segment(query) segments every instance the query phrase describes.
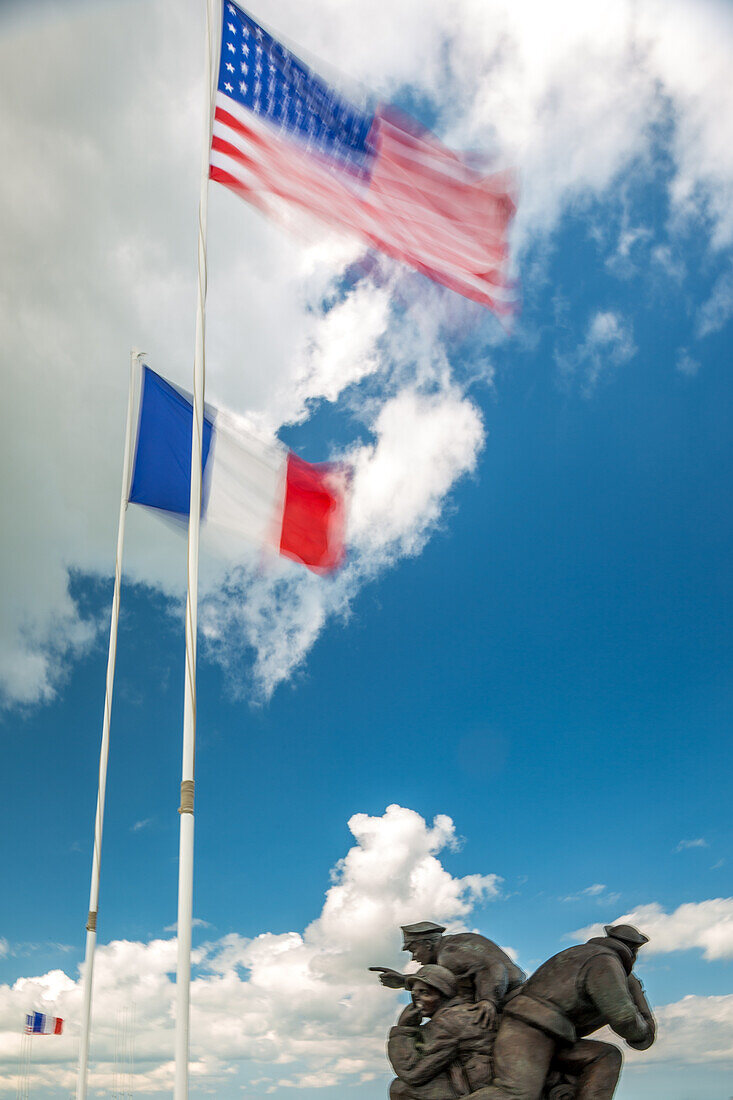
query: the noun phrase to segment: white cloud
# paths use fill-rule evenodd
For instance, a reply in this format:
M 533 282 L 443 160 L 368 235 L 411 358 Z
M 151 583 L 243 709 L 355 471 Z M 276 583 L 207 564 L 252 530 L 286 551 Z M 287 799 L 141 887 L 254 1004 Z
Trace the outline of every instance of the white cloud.
M 582 384 L 585 394 L 591 394 L 600 378 L 610 369 L 618 367 L 632 358 L 636 352 L 631 323 L 613 310 L 599 310 L 590 319 L 584 341 L 571 353 L 556 352 L 555 358 L 562 374 L 568 378 L 580 373 L 583 380 Z
M 255 655 L 253 672 L 256 691 L 266 697 L 301 665 L 329 616 L 347 617 L 352 599 L 363 583 L 400 556 L 418 553 L 441 516 L 447 494 L 459 478 L 474 469 L 484 436 L 479 410 L 453 386 L 424 393 L 408 386 L 378 406 L 371 430 L 376 440 L 343 456 L 354 466 L 349 521 L 351 560 L 329 583 L 286 562 L 272 562 L 267 569 L 233 568 L 225 585 L 206 596 L 201 611 L 201 627 L 208 651 L 223 665 L 233 682 L 240 682 L 252 651 Z
M 681 348 L 678 353 L 676 367 L 679 373 L 687 377 L 694 377 L 698 372 L 700 368 L 700 362 L 692 357 L 687 348 Z M 679 842 L 681 846 L 689 845 L 691 842 L 683 842 Z M 677 850 L 681 850 L 680 845 Z
M 591 898 L 596 904 L 604 906 L 615 903 L 620 896 L 618 893 L 610 893 L 606 884 L 594 883 L 574 894 L 562 897 L 558 900 L 569 903 L 573 902 L 586 901 Z
M 381 407 L 374 426 L 376 444 L 362 448 L 353 456 L 354 476 L 350 523 L 355 544 L 365 553 L 416 553 L 422 546 L 430 527 L 438 520 L 444 498 L 458 477 L 474 469 L 478 453 L 483 443 L 483 430 L 480 413 L 474 404 L 453 389 L 425 395 L 414 389 L 405 389 Z
M 708 299 L 698 310 L 696 325 L 697 335 L 701 338 L 715 333 L 721 330 L 733 316 L 733 270 L 728 270 L 718 278 Z
M 195 227 L 199 149 L 201 17 L 182 19 L 173 0 L 112 2 L 16 9 L 13 20 L 0 16 L 0 137 L 13 152 L 13 171 L 0 182 L 0 224 L 5 258 L 0 285 L 5 387 L 0 419 L 3 470 L 9 471 L 0 504 L 0 566 L 4 579 L 0 612 L 0 690 L 7 701 L 31 703 L 50 700 L 75 656 L 93 641 L 99 624 L 84 620 L 68 589 L 70 570 L 110 576 L 115 533 L 128 347 L 145 347 L 152 365 L 186 386 L 193 334 Z M 523 180 L 516 239 L 525 251 L 554 230 L 563 213 L 605 193 L 625 168 L 650 162 L 662 117 L 671 119 L 672 200 L 681 219 L 704 216 L 716 248 L 733 239 L 733 149 L 719 120 L 729 117 L 730 9 L 720 3 L 677 0 L 595 5 L 566 0 L 558 8 L 530 0 L 459 0 L 451 7 L 434 0 L 356 0 L 351 4 L 273 0 L 267 17 L 329 76 L 328 59 L 387 98 L 406 82 L 439 106 L 441 133 L 457 145 L 494 150 L 500 164 L 515 163 Z M 380 562 L 418 549 L 439 520 L 454 476 L 473 468 L 479 432 L 446 353 L 448 312 L 464 309 L 419 281 L 416 300 L 396 313 L 392 264 L 379 284 L 366 275 L 348 292 L 336 293 L 340 278 L 362 247 L 324 235 L 289 237 L 221 190 L 211 188 L 207 383 L 211 400 L 252 416 L 270 432 L 309 413 L 310 402 L 344 400 L 352 383 L 370 377 L 373 406 L 363 417 L 368 429 L 383 426 L 382 449 L 361 451 L 364 509 L 388 450 L 389 408 L 435 400 L 429 427 L 439 437 L 449 419 L 468 423 L 476 447 L 438 467 L 435 484 L 409 487 L 395 470 L 395 489 L 411 512 L 393 523 L 389 546 L 371 547 Z M 305 582 L 286 582 L 302 591 L 300 612 L 271 629 L 256 656 L 265 680 L 273 684 L 299 666 L 328 618 L 348 608 L 339 588 L 317 596 Z M 146 517 L 129 517 L 126 575 L 180 599 L 186 556 L 179 539 Z M 579 369 L 590 388 L 602 370 L 634 353 L 629 323 L 618 319 L 619 329 L 604 334 L 591 324 Z M 700 312 L 699 331 L 715 331 L 726 302 L 724 282 Z M 259 615 L 274 624 L 281 582 L 254 596 Z M 221 583 L 222 569 L 202 563 L 202 593 Z M 364 537 L 361 570 L 350 574 L 351 592 L 369 575 Z M 28 82 L 25 63 L 30 51 L 45 59 Z M 220 646 L 215 652 L 234 667 L 238 662 Z M 414 333 L 414 354 L 404 345 Z
M 192 920 L 192 927 L 197 928 L 209 928 L 213 927 L 211 923 L 203 919 L 194 917 Z M 165 927 L 163 931 L 175 933 L 177 930 L 177 922 L 173 922 L 173 924 Z
M 702 837 L 697 838 L 681 840 L 676 847 L 675 851 L 679 852 L 692 849 L 708 848 L 708 842 Z
M 368 965 L 404 966 L 399 924 L 431 918 L 459 930 L 478 903 L 498 896 L 501 879 L 491 873 L 452 877 L 438 857 L 457 843 L 452 820 L 439 814 L 430 826 L 414 811 L 393 805 L 379 818 L 357 813 L 348 821 L 355 843 L 334 869 L 321 913 L 303 932 L 263 933 L 250 940 L 233 933 L 195 950 L 192 987 L 192 1075 L 206 1075 L 214 1086 L 228 1078 L 239 1062 L 259 1062 L 269 1082 L 303 1087 L 363 1081 L 387 1072 L 383 1040 L 397 1010 L 398 994 L 382 987 Z M 175 940 L 156 940 L 145 944 L 117 941 L 96 949 L 92 1088 L 108 1091 L 114 1070 L 115 1030 L 119 1008 L 135 1004 L 136 1092 L 170 1092 L 172 1072 Z M 64 1037 L 34 1052 L 32 1089 L 52 1084 L 72 1087 L 81 1000 L 81 984 L 57 970 L 40 977 L 21 979 L 12 986 L 0 986 L 0 1091 L 13 1091 L 18 1052 L 17 1022 L 25 1011 L 37 1006 L 66 1019 Z
M 501 881 L 495 874 L 450 875 L 439 857 L 459 844 L 452 819 L 439 814 L 430 825 L 413 810 L 392 805 L 380 816 L 356 814 L 348 822 L 355 843 L 333 869 L 321 912 L 303 931 L 267 932 L 249 939 L 233 933 L 199 946 L 193 953 L 192 1012 L 192 1074 L 217 1092 L 243 1085 L 238 1069 L 244 1065 L 262 1093 L 278 1087 L 319 1087 L 354 1084 L 388 1075 L 383 1039 L 398 1010 L 398 993 L 384 989 L 367 969 L 371 964 L 404 968 L 399 925 L 420 919 L 434 919 L 455 932 L 466 927 L 477 904 L 500 896 Z M 99 947 L 96 954 L 91 1087 L 107 1093 L 113 1084 L 120 1023 L 126 1013 L 129 1028 L 134 1009 L 135 1093 L 171 1092 L 176 940 L 141 942 L 116 941 Z M 18 1021 L 27 1010 L 40 1009 L 65 1018 L 65 1035 L 34 1049 L 31 1089 L 73 1088 L 82 985 L 59 969 L 0 986 L 0 1093 L 15 1091 L 18 1053 Z M 654 1009 L 659 1025 L 658 1043 L 641 1057 L 627 1051 L 630 1064 L 733 1062 L 733 996 L 689 996 Z M 658 906 L 645 906 L 618 919 L 637 923 L 653 937 L 645 951 L 678 949 L 696 936 L 701 945 L 713 924 L 729 924 L 726 955 L 733 954 L 733 898 L 682 907 L 668 917 Z M 601 884 L 592 884 L 584 893 L 596 898 Z M 574 934 L 580 937 L 597 931 L 594 927 Z
M 628 1069 L 663 1063 L 674 1065 L 708 1065 L 715 1062 L 719 1067 L 733 1063 L 733 995 L 711 996 L 689 995 L 674 1003 L 653 1007 L 658 1029 L 655 1044 L 646 1051 L 638 1052 L 624 1046 L 623 1051 Z M 618 1038 L 608 1029 L 603 1029 L 592 1037 L 618 1044 Z
M 647 44 L 646 64 L 668 98 L 673 111 L 672 153 L 676 169 L 669 191 L 678 217 L 696 219 L 702 214 L 710 221 L 715 245 L 721 247 L 733 243 L 733 151 L 722 120 L 730 118 L 733 107 L 733 93 L 729 77 L 729 53 L 733 32 L 733 11 L 724 0 L 701 3 L 690 0 L 649 0 L 639 7 L 639 35 Z
M 717 898 L 683 904 L 669 914 L 657 903 L 643 905 L 614 919 L 612 923 L 628 923 L 637 927 L 649 937 L 649 942 L 643 949 L 645 955 L 685 950 L 696 948 L 703 951 L 703 957 L 710 961 L 720 959 L 733 958 L 733 898 Z M 602 933 L 602 925 L 593 925 L 573 933 L 574 938 L 584 938 Z

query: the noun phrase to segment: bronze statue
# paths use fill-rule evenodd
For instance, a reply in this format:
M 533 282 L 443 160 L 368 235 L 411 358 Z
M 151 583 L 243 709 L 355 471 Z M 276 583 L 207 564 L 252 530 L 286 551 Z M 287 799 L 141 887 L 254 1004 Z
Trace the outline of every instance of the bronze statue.
M 479 1007 L 479 1020 L 485 1027 L 493 1026 L 506 996 L 521 985 L 525 976 L 523 972 L 500 947 L 482 935 L 466 933 L 444 936 L 445 928 L 432 922 L 425 921 L 403 927 L 403 950 L 410 951 L 413 959 L 423 965 L 439 965 L 451 971 L 457 980 L 457 997 L 464 1002 L 475 1002 Z M 383 967 L 369 967 L 371 971 L 379 972 L 382 984 L 390 988 L 405 988 L 406 976 L 392 969 Z
M 606 935 L 558 953 L 536 971 L 505 1007 L 493 1049 L 493 1083 L 477 1092 L 471 1100 L 540 1100 L 550 1067 L 575 1077 L 575 1100 L 612 1100 L 623 1063 L 621 1053 L 615 1045 L 586 1039 L 586 1035 L 607 1024 L 634 1049 L 645 1050 L 655 1041 L 655 1021 L 640 984 L 632 970 L 639 948 L 649 940 L 630 925 L 605 926 Z
M 465 1096 L 491 1080 L 491 1049 L 493 1035 L 480 1020 L 479 1007 L 459 998 L 456 977 L 442 965 L 424 965 L 416 974 L 406 976 L 405 986 L 412 994 L 412 1003 L 403 1010 L 396 1026 L 391 1029 L 388 1041 L 388 1055 L 397 1076 L 390 1087 L 390 1100 L 442 1100 L 446 1097 Z
M 372 967 L 386 986 L 411 989 L 413 1000 L 390 1033 L 388 1053 L 398 1078 L 390 1086 L 390 1100 L 447 1100 L 459 1096 L 472 1100 L 612 1100 L 621 1070 L 622 1056 L 617 1046 L 584 1038 L 606 1023 L 634 1049 L 645 1050 L 655 1041 L 655 1022 L 638 978 L 632 972 L 637 953 L 648 938 L 629 925 L 605 926 L 606 935 L 554 955 L 521 985 L 507 968 L 505 985 L 498 979 L 503 958 L 521 975 L 501 949 L 483 937 L 471 934 L 443 937 L 441 926 L 423 922 L 403 927 L 405 946 L 419 962 L 429 961 L 414 975 L 404 976 L 386 968 Z M 485 1013 L 484 1001 L 501 1012 L 495 1028 L 496 1012 Z M 445 960 L 457 961 L 458 973 L 447 966 Z

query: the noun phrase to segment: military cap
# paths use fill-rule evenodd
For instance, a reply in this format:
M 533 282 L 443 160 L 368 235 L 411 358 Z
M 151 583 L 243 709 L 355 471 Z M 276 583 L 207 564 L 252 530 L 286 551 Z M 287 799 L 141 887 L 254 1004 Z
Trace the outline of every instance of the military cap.
M 604 926 L 604 930 L 607 936 L 617 939 L 626 944 L 637 948 L 649 942 L 649 939 L 635 928 L 629 925 Z
M 429 921 L 424 921 L 400 927 L 404 936 L 403 937 L 403 948 L 415 939 L 424 936 L 440 935 L 445 931 L 445 927 Z
M 457 992 L 457 985 L 455 977 L 451 971 L 444 967 L 434 964 L 427 964 L 419 969 L 415 974 L 408 975 L 405 979 L 405 987 L 410 991 L 417 980 L 434 988 L 448 997 L 454 997 Z

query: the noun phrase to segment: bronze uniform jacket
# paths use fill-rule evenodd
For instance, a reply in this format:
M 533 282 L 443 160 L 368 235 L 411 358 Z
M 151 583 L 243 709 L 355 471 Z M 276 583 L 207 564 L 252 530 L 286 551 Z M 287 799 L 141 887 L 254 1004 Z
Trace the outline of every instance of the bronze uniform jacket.
M 442 937 L 435 962 L 453 972 L 458 984 L 458 998 L 463 1001 L 488 1000 L 500 1008 L 506 995 L 518 987 L 525 979 L 524 973 L 501 948 L 476 933 L 461 933 Z
M 623 944 L 610 944 L 608 938 L 599 938 L 560 953 L 541 966 L 505 1006 L 505 1015 L 519 1019 L 536 1027 L 558 1040 L 571 1043 L 607 1024 L 618 1034 L 637 1049 L 645 1049 L 654 1041 L 653 1018 L 637 977 L 627 974 L 622 959 L 629 954 Z
M 465 1095 L 489 1083 L 491 1076 L 491 1049 L 495 1032 L 475 1023 L 476 1013 L 473 1007 L 455 998 L 445 1004 L 425 1023 L 419 1026 L 397 1025 L 391 1029 L 388 1040 L 388 1055 L 396 1074 L 410 1085 L 424 1085 L 442 1071 L 448 1072 L 457 1096 Z

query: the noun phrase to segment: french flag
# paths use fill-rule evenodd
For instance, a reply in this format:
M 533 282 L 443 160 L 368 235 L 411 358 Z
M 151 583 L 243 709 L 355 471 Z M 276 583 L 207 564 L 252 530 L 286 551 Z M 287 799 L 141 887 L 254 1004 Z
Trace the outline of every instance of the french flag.
M 25 1030 L 26 1034 L 57 1035 L 61 1035 L 63 1028 L 63 1019 L 50 1016 L 37 1012 L 26 1014 L 26 1023 Z
M 344 558 L 344 537 L 346 472 L 335 464 L 308 464 L 280 443 L 265 443 L 248 431 L 237 417 L 206 405 L 202 449 L 202 521 L 225 529 L 258 546 L 267 546 L 321 574 L 334 571 Z M 188 517 L 190 504 L 191 435 L 193 414 L 191 396 L 176 388 L 145 365 L 143 370 L 136 446 L 128 501 Z

